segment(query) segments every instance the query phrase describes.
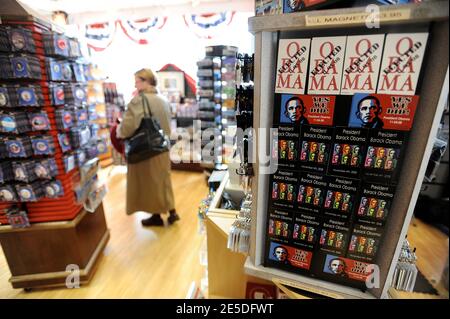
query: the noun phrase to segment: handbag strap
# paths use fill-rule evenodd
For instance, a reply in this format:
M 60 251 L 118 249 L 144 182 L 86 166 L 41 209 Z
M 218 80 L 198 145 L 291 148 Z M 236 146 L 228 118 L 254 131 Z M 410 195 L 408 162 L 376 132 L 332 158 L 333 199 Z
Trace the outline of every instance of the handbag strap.
M 144 117 L 153 117 L 150 106 L 148 100 L 143 92 L 141 95 L 143 102 Z M 148 115 L 150 116 L 145 116 Z M 149 112 L 146 112 L 147 111 Z

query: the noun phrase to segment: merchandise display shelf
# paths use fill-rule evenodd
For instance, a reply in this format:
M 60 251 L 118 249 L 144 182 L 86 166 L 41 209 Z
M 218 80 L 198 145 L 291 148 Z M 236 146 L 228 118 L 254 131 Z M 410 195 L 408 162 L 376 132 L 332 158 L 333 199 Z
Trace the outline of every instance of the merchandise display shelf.
M 403 242 L 412 216 L 439 123 L 448 95 L 448 46 L 442 43 L 448 44 L 448 1 L 437 1 L 417 4 L 380 6 L 380 23 L 385 33 L 408 32 L 408 27 L 429 26 L 429 41 L 426 56 L 422 66 L 420 91 L 416 93 L 420 98 L 417 108 L 428 112 L 416 112 L 403 163 L 392 208 L 394 212 L 385 226 L 382 244 L 380 245 L 377 263 L 380 270 L 380 286 L 361 293 L 361 290 L 322 280 L 273 268 L 263 267 L 265 250 L 269 183 L 269 175 L 264 173 L 267 168 L 266 163 L 261 163 L 257 160 L 253 185 L 252 229 L 250 254 L 246 264 L 246 272 L 265 279 L 276 278 L 298 284 L 302 289 L 324 293 L 329 296 L 339 298 L 388 298 L 390 285 Z M 365 22 L 368 14 L 365 7 L 357 8 L 314 11 L 275 16 L 254 17 L 249 19 L 249 29 L 255 36 L 255 64 L 254 123 L 255 129 L 272 127 L 276 63 L 278 44 L 278 32 L 296 32 L 296 37 L 314 38 L 327 36 L 331 34 L 350 35 L 365 34 L 367 30 Z M 271 135 L 256 137 L 257 154 L 268 154 L 267 145 L 270 145 Z M 371 30 L 370 34 L 376 34 L 378 30 Z
M 20 229 L 9 226 L 0 226 L 0 242 L 12 275 L 9 281 L 14 288 L 27 288 L 65 286 L 68 274 L 67 265 L 75 265 L 79 267 L 80 275 L 80 284 L 88 283 L 92 277 L 101 254 L 109 239 L 109 234 L 102 205 L 101 204 L 93 214 L 84 210 L 74 219 L 70 221 L 47 222 L 33 224 L 31 227 Z M 18 251 L 27 253 L 17 254 Z M 41 256 L 46 256 L 45 261 Z

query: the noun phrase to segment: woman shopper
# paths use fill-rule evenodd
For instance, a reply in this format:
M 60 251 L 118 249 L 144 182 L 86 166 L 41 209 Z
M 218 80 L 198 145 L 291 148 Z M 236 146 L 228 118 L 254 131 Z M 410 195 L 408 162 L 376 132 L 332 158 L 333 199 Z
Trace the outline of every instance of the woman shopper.
M 165 152 L 134 164 L 128 163 L 127 168 L 127 188 L 126 211 L 128 215 L 132 214 L 138 211 L 144 211 L 152 214 L 152 216 L 141 221 L 144 226 L 163 226 L 164 224 L 160 214 L 169 212 L 168 223 L 171 224 L 180 219 L 176 211 L 170 173 L 171 165 L 169 152 Z M 139 126 L 144 115 L 143 97 L 147 99 L 152 114 L 159 122 L 162 129 L 166 135 L 170 136 L 170 107 L 167 101 L 159 95 L 156 87 L 157 80 L 153 72 L 149 69 L 141 69 L 135 73 L 135 87 L 140 94 L 131 100 L 124 115 L 123 119 L 117 129 L 117 137 L 124 139 L 131 137 L 135 133 Z

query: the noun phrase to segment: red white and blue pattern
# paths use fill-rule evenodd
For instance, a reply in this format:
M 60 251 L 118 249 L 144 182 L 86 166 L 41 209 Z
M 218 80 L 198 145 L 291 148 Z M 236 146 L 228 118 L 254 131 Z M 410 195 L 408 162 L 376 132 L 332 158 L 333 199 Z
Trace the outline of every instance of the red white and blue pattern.
M 131 21 L 129 20 L 121 20 L 120 24 L 123 31 L 130 39 L 139 44 L 148 44 L 150 39 L 154 34 L 154 32 L 159 30 L 163 28 L 167 20 L 167 17 L 151 17 L 153 18 L 148 18 Z
M 106 49 L 112 42 L 117 29 L 117 22 L 107 22 L 103 23 L 99 23 L 87 25 L 85 27 L 85 32 L 84 36 L 86 40 L 88 46 L 96 51 L 102 51 Z
M 224 12 L 211 14 L 187 15 L 183 15 L 184 20 L 187 27 L 195 33 L 198 37 L 206 39 L 211 39 L 219 33 L 223 31 L 227 26 L 231 24 L 235 13 L 233 10 L 229 12 Z

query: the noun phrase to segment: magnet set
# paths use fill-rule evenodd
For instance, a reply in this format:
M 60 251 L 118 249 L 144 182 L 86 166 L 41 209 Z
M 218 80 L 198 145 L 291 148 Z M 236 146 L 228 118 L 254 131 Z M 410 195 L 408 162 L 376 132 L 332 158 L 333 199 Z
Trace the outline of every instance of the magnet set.
M 63 153 L 65 153 L 71 151 L 72 149 L 70 141 L 68 134 L 64 133 L 60 133 L 59 132 L 58 137 L 59 144 Z
M 0 202 L 17 202 L 19 198 L 17 194 L 16 189 L 11 185 L 1 185 L 0 183 Z
M 42 79 L 42 75 L 40 67 L 39 59 L 33 56 L 25 54 L 18 54 L 16 55 L 0 55 L 0 79 L 12 80 L 13 79 L 27 79 L 38 80 Z
M 10 162 L 0 162 L 0 184 L 2 184 L 10 181 L 14 179 L 14 175 L 11 164 Z
M 19 184 L 14 187 L 16 187 L 16 191 L 21 202 L 33 202 L 38 200 L 44 197 L 44 192 L 42 188 L 41 183 L 38 181 L 33 181 L 35 182 L 24 184 Z
M 71 64 L 68 62 L 63 61 L 52 58 L 46 58 L 46 63 L 47 73 L 49 77 L 49 80 L 54 81 L 63 81 L 67 82 L 72 81 L 73 75 Z
M 28 113 L 28 118 L 31 128 L 32 131 L 46 131 L 50 130 L 50 122 L 47 114 L 44 110 L 40 112 L 33 112 Z
M 15 105 L 11 103 L 15 102 L 17 99 L 14 89 L 10 87 L 4 85 L 0 85 L 0 107 L 11 107 Z
M 16 137 L 12 138 L 8 137 L 3 140 L 4 150 L 7 158 L 25 158 L 29 157 L 33 155 L 33 150 L 30 138 L 27 136 L 22 136 L 20 137 Z
M 79 84 L 71 84 L 69 85 L 65 85 L 64 87 L 64 91 L 66 103 L 73 104 L 77 106 L 82 106 L 86 104 L 87 102 L 87 88 L 85 85 Z
M 65 130 L 63 131 L 70 129 L 74 124 L 74 118 L 73 111 L 65 108 L 60 108 L 56 110 L 55 111 L 55 115 L 57 128 L 60 130 Z
M 99 155 L 104 154 L 108 152 L 108 146 L 105 140 L 98 140 L 97 143 L 97 154 Z
M 421 84 L 419 75 L 428 39 L 428 33 L 381 34 L 295 38 L 292 32 L 280 32 L 279 36 L 273 105 L 273 128 L 278 130 L 272 134 L 271 157 L 278 170 L 269 177 L 269 185 L 264 265 L 362 288 L 367 276 L 363 269 L 375 261 L 380 249 L 384 228 L 392 213 L 393 202 L 409 136 L 419 104 L 416 88 Z M 288 225 L 289 237 L 282 236 L 284 222 Z
M 87 112 L 86 108 L 82 107 L 79 107 L 75 109 L 76 121 L 77 126 L 85 126 L 89 124 L 88 112 Z
M 8 32 L 8 28 L 4 26 L 0 26 L 0 52 L 11 52 L 11 47 Z
M 75 79 L 78 82 L 86 82 L 86 77 L 85 77 L 83 64 L 79 63 L 71 63 L 71 65 Z
M 50 198 L 56 198 L 60 197 L 64 195 L 64 190 L 61 181 L 57 180 L 56 180 L 43 184 L 42 188 L 43 187 L 44 189 L 45 197 Z
M 69 42 L 67 37 L 61 34 L 59 34 L 54 32 L 51 32 L 43 34 L 43 40 L 44 44 L 45 54 L 49 56 L 59 56 L 65 58 L 69 57 Z
M 48 180 L 58 175 L 58 170 L 55 159 L 51 158 L 47 159 L 41 160 L 35 160 L 34 163 L 34 173 L 38 179 L 44 179 Z
M 17 134 L 26 132 L 30 131 L 30 127 L 28 119 L 26 113 L 20 112 L 0 112 L 0 132 L 2 133 Z
M 64 105 L 65 103 L 64 85 L 62 84 L 52 83 L 49 85 L 50 91 L 50 95 L 51 101 L 53 105 Z
M 30 160 L 29 161 L 13 162 L 12 163 L 12 167 L 14 175 L 14 180 L 18 182 L 23 182 L 27 183 L 32 182 L 38 178 L 35 173 L 34 169 L 35 165 L 34 161 Z
M 53 155 L 55 152 L 53 138 L 52 136 L 33 136 L 31 139 L 33 151 L 34 155 L 38 156 L 43 155 Z
M 89 127 L 88 128 L 87 126 L 82 128 L 78 127 L 72 128 L 70 131 L 70 138 L 71 144 L 73 148 L 79 148 L 86 145 L 89 141 L 91 137 L 91 133 Z
M 87 159 L 86 153 L 83 149 L 75 151 L 76 166 L 81 167 L 86 163 Z
M 0 51 L 7 52 L 24 52 L 35 53 L 36 49 L 35 42 L 32 36 L 32 32 L 27 29 L 19 27 L 11 27 L 2 25 L 0 28 Z
M 21 228 L 30 227 L 30 222 L 26 211 L 17 207 L 13 207 L 9 209 L 8 209 L 6 213 L 6 215 L 8 222 L 11 226 L 13 228 Z
M 68 38 L 69 52 L 69 57 L 72 58 L 76 58 L 81 57 L 80 43 L 79 42 L 76 38 Z M 81 81 L 79 80 L 77 79 L 77 81 Z
M 16 107 L 39 106 L 43 104 L 43 96 L 42 91 L 40 86 L 33 85 L 21 86 L 17 85 L 11 86 L 0 86 L 0 107 Z

